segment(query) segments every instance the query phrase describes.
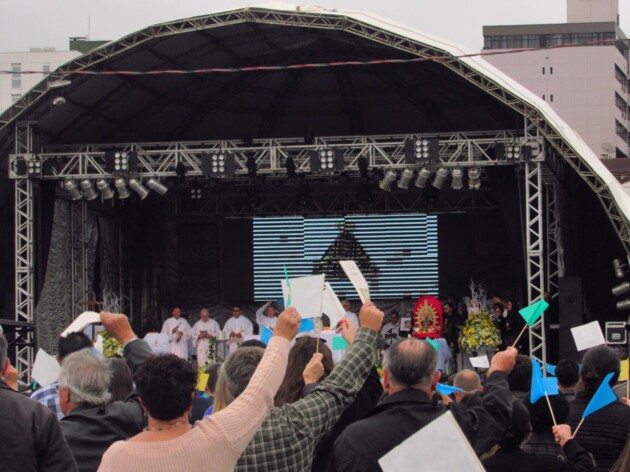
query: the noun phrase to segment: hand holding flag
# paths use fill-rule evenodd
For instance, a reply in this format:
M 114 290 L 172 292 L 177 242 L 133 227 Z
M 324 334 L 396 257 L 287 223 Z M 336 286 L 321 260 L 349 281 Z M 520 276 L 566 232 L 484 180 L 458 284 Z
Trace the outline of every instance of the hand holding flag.
M 573 434 L 574 438 L 586 417 L 614 402 L 618 399 L 610 385 L 610 381 L 615 372 L 612 372 L 606 375 L 606 376 L 593 396 L 583 413 L 581 420 Z
M 521 331 L 512 346 L 515 347 L 518 342 L 525 331 L 527 327 L 533 326 L 540 318 L 549 305 L 545 300 L 542 299 L 530 305 L 519 310 L 519 313 L 524 320 L 525 320 L 526 324 Z

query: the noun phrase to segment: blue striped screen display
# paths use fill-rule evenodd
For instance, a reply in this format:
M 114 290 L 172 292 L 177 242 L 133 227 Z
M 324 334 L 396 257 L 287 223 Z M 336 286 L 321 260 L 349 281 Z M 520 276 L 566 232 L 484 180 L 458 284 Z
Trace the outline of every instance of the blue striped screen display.
M 347 254 L 361 254 L 365 263 L 359 265 L 368 281 L 372 299 L 400 299 L 404 297 L 418 298 L 423 295 L 438 295 L 438 250 L 437 215 L 360 215 L 323 218 L 279 217 L 253 218 L 254 244 L 254 300 L 261 301 L 282 299 L 280 280 L 284 278 L 283 269 L 285 264 L 290 278 L 311 275 L 321 269 L 322 259 L 330 260 L 326 280 L 330 282 L 339 297 L 359 298 L 354 289 L 343 273 L 331 275 L 331 271 L 341 272 L 335 260 L 350 258 Z M 342 235 L 342 228 L 348 230 Z

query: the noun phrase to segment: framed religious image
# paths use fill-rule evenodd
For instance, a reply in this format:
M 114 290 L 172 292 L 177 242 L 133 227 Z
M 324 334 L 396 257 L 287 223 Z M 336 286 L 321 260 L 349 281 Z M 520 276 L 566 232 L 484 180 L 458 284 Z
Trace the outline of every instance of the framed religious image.
M 403 317 L 400 321 L 400 331 L 409 332 L 411 331 L 412 327 L 412 318 L 406 317 L 408 318 Z

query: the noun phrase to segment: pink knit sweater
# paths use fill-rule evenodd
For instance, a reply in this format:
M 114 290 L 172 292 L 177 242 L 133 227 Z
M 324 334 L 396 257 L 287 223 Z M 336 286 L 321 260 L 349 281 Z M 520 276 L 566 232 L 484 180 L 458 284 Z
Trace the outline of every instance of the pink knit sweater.
M 228 407 L 199 421 L 192 430 L 174 439 L 160 442 L 134 442 L 117 441 L 105 452 L 98 472 L 122 472 L 126 471 L 141 472 L 171 472 L 179 470 L 189 472 L 204 471 L 233 471 L 237 460 L 251 440 L 273 405 L 273 399 L 284 377 L 290 345 L 286 339 L 274 336 L 271 340 L 259 365 L 244 392 Z

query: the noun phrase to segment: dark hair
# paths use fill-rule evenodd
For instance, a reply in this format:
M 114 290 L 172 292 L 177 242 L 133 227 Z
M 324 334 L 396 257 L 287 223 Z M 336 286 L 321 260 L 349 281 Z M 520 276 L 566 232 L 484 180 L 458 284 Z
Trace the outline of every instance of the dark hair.
M 588 350 L 583 359 L 581 374 L 585 392 L 590 396 L 594 394 L 608 373 L 615 372 L 609 383 L 612 387 L 617 381 L 620 371 L 620 362 L 614 350 L 603 345 L 594 347 Z
M 496 308 L 499 308 L 500 311 L 503 311 L 503 306 L 500 304 L 499 303 L 495 303 L 492 308 L 493 308 L 493 312 Z
M 288 362 L 283 381 L 276 395 L 274 402 L 275 406 L 280 406 L 286 403 L 292 403 L 302 398 L 304 384 L 303 371 L 317 349 L 317 339 L 312 337 L 305 336 L 298 338 L 289 353 Z M 322 363 L 324 367 L 324 373 L 321 380 L 327 377 L 334 368 L 332 354 L 328 346 L 320 340 L 319 349 L 323 356 Z
M 508 382 L 510 391 L 528 392 L 531 387 L 532 365 L 530 358 L 524 355 L 517 355 L 515 365 L 512 371 L 508 376 Z
M 89 337 L 82 332 L 69 333 L 66 337 L 60 337 L 58 343 L 58 355 L 61 362 L 67 355 L 85 348 L 92 348 L 93 346 Z
M 7 358 L 8 344 L 4 334 L 0 333 L 0 372 L 4 369 L 5 359 Z
M 514 400 L 512 404 L 512 418 L 511 423 L 499 444 L 500 448 L 519 447 L 531 431 L 530 416 L 526 407 L 519 400 Z
M 217 382 L 222 363 L 217 362 L 212 364 L 206 368 L 205 373 L 209 374 L 207 388 L 211 393 L 215 392 Z
M 233 353 L 229 355 L 223 366 L 222 371 L 224 371 L 226 376 L 226 385 L 235 399 L 246 389 L 249 382 L 264 354 L 264 350 L 257 347 L 246 347 L 238 349 Z
M 112 377 L 109 389 L 108 389 L 111 394 L 111 401 L 125 401 L 132 392 L 134 388 L 133 383 L 133 379 L 131 371 L 125 360 L 120 358 L 110 358 L 110 368 L 112 373 Z
M 552 427 L 554 426 L 554 422 L 546 398 L 542 397 L 532 405 L 528 397 L 522 401 L 524 405 L 528 410 L 530 415 L 531 424 L 533 432 L 541 433 L 550 432 Z M 549 402 L 554 413 L 557 424 L 565 424 L 569 414 L 569 402 L 560 391 L 559 394 L 549 396 Z
M 188 362 L 172 354 L 161 354 L 149 358 L 138 368 L 135 379 L 137 389 L 150 416 L 160 421 L 169 421 L 179 417 L 191 406 L 193 394 L 196 387 L 197 373 Z
M 555 371 L 555 376 L 557 377 L 559 385 L 564 387 L 568 387 L 575 386 L 579 379 L 579 367 L 578 363 L 572 360 L 562 360 L 558 362 Z
M 386 352 L 384 366 L 387 369 L 393 383 L 406 387 L 410 387 L 416 385 L 426 386 L 430 383 L 437 368 L 438 354 L 436 350 L 425 341 L 421 341 L 415 338 L 398 340 Z
M 266 344 L 265 344 L 261 341 L 257 339 L 251 339 L 244 341 L 238 348 L 252 347 L 256 347 L 264 349 L 266 348 Z

